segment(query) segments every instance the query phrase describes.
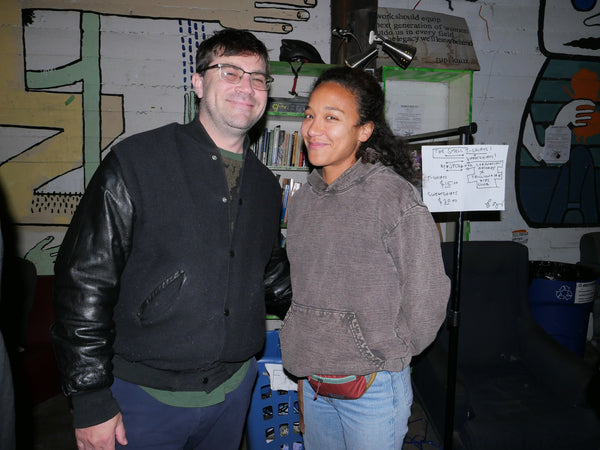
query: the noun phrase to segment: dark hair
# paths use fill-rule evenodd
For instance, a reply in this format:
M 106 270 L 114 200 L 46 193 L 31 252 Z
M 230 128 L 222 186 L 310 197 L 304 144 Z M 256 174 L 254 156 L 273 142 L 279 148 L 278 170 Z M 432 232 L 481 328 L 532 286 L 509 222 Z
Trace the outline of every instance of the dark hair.
M 199 44 L 196 54 L 196 69 L 202 68 L 210 65 L 215 58 L 221 56 L 250 55 L 257 55 L 265 62 L 267 71 L 269 74 L 269 58 L 267 49 L 263 42 L 256 38 L 253 34 L 246 30 L 230 29 L 224 29 L 216 32 L 210 37 Z
M 374 163 L 378 161 L 387 166 L 391 167 L 399 174 L 411 182 L 414 180 L 415 172 L 406 141 L 393 133 L 385 119 L 385 97 L 382 89 L 374 76 L 361 69 L 353 69 L 346 67 L 335 67 L 322 73 L 314 83 L 313 90 L 322 83 L 331 82 L 338 84 L 354 95 L 358 105 L 359 123 L 356 125 L 362 125 L 369 122 L 373 122 L 374 128 L 372 135 L 366 142 L 362 143 L 357 151 L 356 157 L 366 163 Z

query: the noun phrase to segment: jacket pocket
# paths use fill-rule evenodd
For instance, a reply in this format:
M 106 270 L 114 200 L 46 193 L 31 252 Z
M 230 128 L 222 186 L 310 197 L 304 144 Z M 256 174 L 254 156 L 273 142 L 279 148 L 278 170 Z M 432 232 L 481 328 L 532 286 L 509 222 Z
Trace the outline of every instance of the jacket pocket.
M 181 289 L 186 280 L 185 271 L 179 270 L 167 278 L 156 287 L 142 303 L 137 314 L 142 325 L 152 325 L 164 320 L 169 314 L 176 304 L 178 300 Z
M 284 360 L 284 366 L 289 365 L 290 371 L 296 375 L 302 376 L 317 373 L 337 374 L 344 375 L 369 373 L 383 369 L 384 360 L 372 352 L 363 334 L 358 320 L 354 312 L 311 307 L 293 303 L 286 317 L 280 332 L 281 343 Z

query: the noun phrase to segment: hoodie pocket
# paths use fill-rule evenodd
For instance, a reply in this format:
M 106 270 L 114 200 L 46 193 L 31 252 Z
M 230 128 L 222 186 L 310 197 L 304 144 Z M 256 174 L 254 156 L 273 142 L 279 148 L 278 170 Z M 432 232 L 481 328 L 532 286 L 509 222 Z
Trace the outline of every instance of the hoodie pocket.
M 137 315 L 142 325 L 152 325 L 165 320 L 176 306 L 179 301 L 179 295 L 182 287 L 186 280 L 185 272 L 181 270 L 171 275 L 158 285 L 142 303 Z
M 297 363 L 301 371 L 307 370 L 313 373 L 355 374 L 358 370 L 377 371 L 383 368 L 384 360 L 372 352 L 363 334 L 358 320 L 354 312 L 311 307 L 293 303 L 287 315 L 280 332 L 282 347 L 294 366 Z

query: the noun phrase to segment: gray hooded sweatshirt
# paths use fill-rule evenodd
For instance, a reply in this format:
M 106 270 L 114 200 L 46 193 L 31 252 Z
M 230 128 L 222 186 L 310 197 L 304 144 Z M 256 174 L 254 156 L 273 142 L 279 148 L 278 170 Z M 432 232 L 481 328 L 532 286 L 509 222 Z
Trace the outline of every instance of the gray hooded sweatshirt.
M 308 181 L 288 202 L 287 250 L 291 266 L 293 301 L 280 331 L 283 364 L 286 370 L 299 377 L 315 374 L 348 375 L 363 375 L 379 371 L 401 371 L 409 365 L 412 356 L 421 352 L 432 342 L 445 317 L 450 288 L 441 257 L 440 236 L 430 213 L 422 201 L 417 189 L 390 168 L 380 164 L 366 164 L 358 161 L 329 186 L 316 169 L 308 176 Z

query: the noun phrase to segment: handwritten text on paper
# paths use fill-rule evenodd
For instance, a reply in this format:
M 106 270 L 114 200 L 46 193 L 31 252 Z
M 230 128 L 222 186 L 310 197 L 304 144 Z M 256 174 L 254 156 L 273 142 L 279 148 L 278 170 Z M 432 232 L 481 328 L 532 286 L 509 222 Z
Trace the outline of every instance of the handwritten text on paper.
M 431 212 L 482 211 L 505 210 L 505 189 L 506 161 L 508 149 L 507 145 L 452 145 L 450 146 L 422 146 L 422 166 L 423 174 L 422 179 L 423 199 Z

